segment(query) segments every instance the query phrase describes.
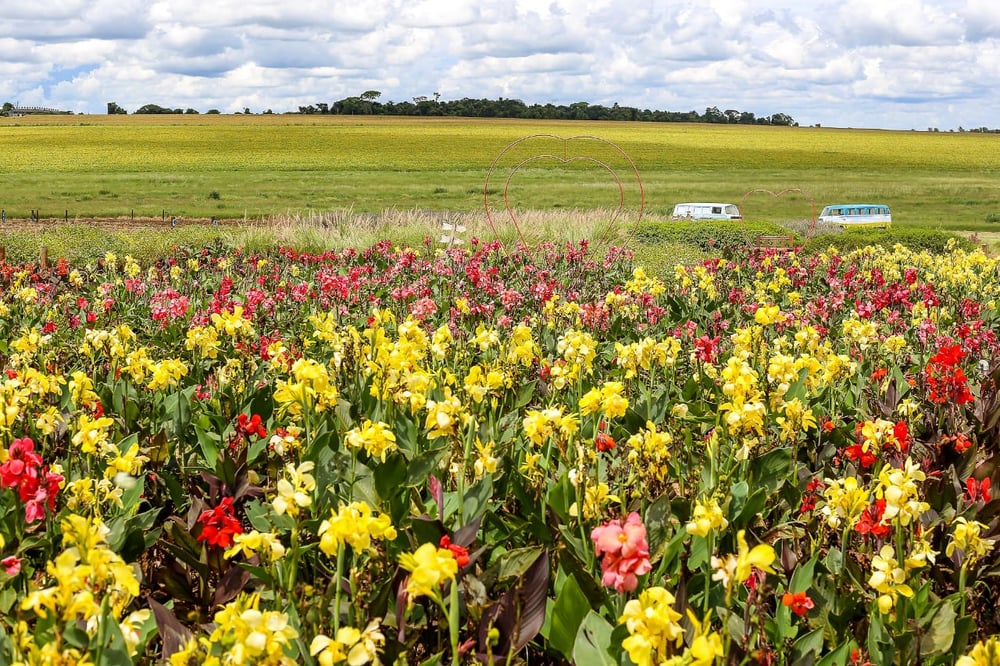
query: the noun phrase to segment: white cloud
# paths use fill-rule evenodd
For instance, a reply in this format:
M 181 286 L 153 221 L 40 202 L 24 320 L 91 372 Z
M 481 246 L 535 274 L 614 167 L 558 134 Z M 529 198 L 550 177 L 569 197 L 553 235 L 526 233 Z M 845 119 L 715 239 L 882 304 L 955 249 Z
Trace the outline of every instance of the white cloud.
M 805 124 L 900 127 L 958 124 L 974 127 L 996 123 L 992 110 L 1000 104 L 1000 4 L 993 0 L 734 0 L 546 0 L 368 0 L 361 2 L 242 0 L 36 0 L 0 7 L 0 99 L 100 113 L 111 99 L 131 110 L 147 102 L 173 107 L 293 110 L 301 105 L 333 101 L 371 89 L 383 91 L 381 101 L 402 101 L 440 91 L 444 99 L 514 97 L 529 103 L 567 104 L 578 101 L 676 111 L 718 106 L 764 115 L 783 111 Z

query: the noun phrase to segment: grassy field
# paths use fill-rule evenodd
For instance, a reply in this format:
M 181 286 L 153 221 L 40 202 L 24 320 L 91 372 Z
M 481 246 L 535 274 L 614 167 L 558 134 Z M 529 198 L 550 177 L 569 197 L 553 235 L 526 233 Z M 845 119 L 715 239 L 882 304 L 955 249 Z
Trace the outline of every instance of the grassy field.
M 643 205 L 645 219 L 663 219 L 675 202 L 705 200 L 742 202 L 746 219 L 803 220 L 828 202 L 875 201 L 892 205 L 895 225 L 986 232 L 999 228 L 1000 204 L 1000 135 L 674 124 L 558 122 L 434 118 L 422 119 L 282 115 L 144 116 L 43 116 L 0 119 L 1 173 L 0 205 L 10 218 L 25 218 L 35 209 L 44 218 L 83 220 L 96 217 L 207 218 L 261 220 L 278 216 L 296 218 L 333 212 L 448 211 L 482 215 L 487 177 L 491 209 L 502 213 L 506 201 L 520 216 L 529 210 L 558 211 L 623 207 L 634 214 Z M 791 188 L 804 189 L 777 197 L 752 190 L 777 192 Z M 595 139 L 520 139 L 536 135 Z

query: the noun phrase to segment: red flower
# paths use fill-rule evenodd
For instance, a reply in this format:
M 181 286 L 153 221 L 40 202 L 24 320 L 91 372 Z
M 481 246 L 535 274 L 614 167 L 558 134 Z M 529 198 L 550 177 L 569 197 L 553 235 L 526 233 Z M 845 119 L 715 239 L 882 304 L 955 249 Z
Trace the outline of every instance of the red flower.
M 467 548 L 460 546 L 456 544 L 452 544 L 448 535 L 441 536 L 441 538 L 439 545 L 442 548 L 446 548 L 451 551 L 460 569 L 463 568 L 469 564 L 470 560 Z
M 651 570 L 646 529 L 638 513 L 632 511 L 624 522 L 615 519 L 593 529 L 591 534 L 596 556 L 601 557 L 602 581 L 605 586 L 614 587 L 618 592 L 633 591 L 638 585 L 638 576 L 643 575 Z
M 15 556 L 8 556 L 0 561 L 0 566 L 3 567 L 6 574 L 11 577 L 17 576 L 21 569 L 21 559 Z
M 874 371 L 871 376 L 871 380 L 874 382 L 877 382 L 883 379 L 887 374 L 887 369 L 883 367 L 884 368 L 879 368 Z
M 877 499 L 874 504 L 866 508 L 862 513 L 854 527 L 855 531 L 861 534 L 870 534 L 877 537 L 884 537 L 889 535 L 890 530 L 889 525 L 882 523 L 882 519 L 884 514 L 886 503 L 885 499 Z
M 260 415 L 256 414 L 249 416 L 241 413 L 238 417 L 237 432 L 241 435 L 248 437 L 252 435 L 262 438 L 267 436 L 267 432 L 261 421 Z
M 595 438 L 595 448 L 601 452 L 613 450 L 615 448 L 616 444 L 615 440 L 609 435 L 603 432 L 599 432 Z
M 862 467 L 866 469 L 872 465 L 877 460 L 876 456 L 873 452 L 869 451 L 867 446 L 862 443 L 858 443 L 848 446 L 845 450 L 845 455 L 852 460 L 857 460 Z
M 966 482 L 966 494 L 971 502 L 977 502 L 980 500 L 987 502 L 991 501 L 991 479 L 987 477 L 977 482 L 974 478 L 969 477 Z
M 717 352 L 717 348 L 722 336 L 716 336 L 711 338 L 706 334 L 694 340 L 695 351 L 695 355 L 698 360 L 707 363 L 712 363 Z
M 234 535 L 244 533 L 240 522 L 235 516 L 232 497 L 224 497 L 217 507 L 203 511 L 196 521 L 202 525 L 201 533 L 197 537 L 197 541 L 207 541 L 210 545 L 223 548 L 227 548 L 232 545 Z
M 808 611 L 814 607 L 814 604 L 810 597 L 804 592 L 793 593 L 787 592 L 782 597 L 782 603 L 791 609 L 797 616 L 804 616 Z

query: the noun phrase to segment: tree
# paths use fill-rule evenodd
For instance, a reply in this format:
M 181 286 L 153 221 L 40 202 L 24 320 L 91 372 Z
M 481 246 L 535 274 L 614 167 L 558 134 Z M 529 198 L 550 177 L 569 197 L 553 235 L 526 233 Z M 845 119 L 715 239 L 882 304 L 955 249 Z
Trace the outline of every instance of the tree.
M 0 115 L 5 116 L 9 116 L 10 113 L 14 106 L 11 102 L 5 102 L 0 110 Z
M 146 104 L 135 111 L 135 114 L 170 114 L 174 113 L 174 109 L 167 108 L 154 104 Z
M 127 114 L 127 111 L 115 102 L 108 102 L 107 107 L 107 115 Z

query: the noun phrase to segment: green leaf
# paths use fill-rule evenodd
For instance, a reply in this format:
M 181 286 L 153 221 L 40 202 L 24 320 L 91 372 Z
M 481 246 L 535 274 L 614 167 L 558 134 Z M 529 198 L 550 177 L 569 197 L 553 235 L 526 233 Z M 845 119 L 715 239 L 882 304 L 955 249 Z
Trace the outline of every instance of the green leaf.
M 404 482 L 407 478 L 407 462 L 402 455 L 393 453 L 389 455 L 384 463 L 380 463 L 377 468 L 377 473 L 373 474 L 374 478 L 374 484 L 376 492 L 381 499 L 388 500 L 405 489 Z
M 217 433 L 208 431 L 196 425 L 195 430 L 204 462 L 210 469 L 214 469 L 215 465 L 219 458 L 221 438 Z
M 471 488 L 467 490 L 464 496 L 462 504 L 462 514 L 463 524 L 468 524 L 483 514 L 489 505 L 489 501 L 492 497 L 493 490 L 492 477 L 489 475 L 484 475 L 482 479 Z
M 849 641 L 837 647 L 836 649 L 822 657 L 820 660 L 816 662 L 816 666 L 844 666 L 847 662 L 852 651 L 856 646 L 853 640 Z
M 574 576 L 570 575 L 566 579 L 552 607 L 548 640 L 551 647 L 567 657 L 573 656 L 574 646 L 581 623 L 588 612 L 591 612 L 590 604 L 577 582 Z
M 784 447 L 774 449 L 753 460 L 751 464 L 751 478 L 754 484 L 761 488 L 766 488 L 769 492 L 773 492 L 782 486 L 791 476 L 793 456 L 790 448 Z
M 436 469 L 441 458 L 447 453 L 449 447 L 445 446 L 437 449 L 431 449 L 423 452 L 413 458 L 408 465 L 407 474 L 405 485 L 412 487 L 421 487 L 426 485 L 428 478 Z
M 795 593 L 807 591 L 812 585 L 814 571 L 818 556 L 818 553 L 806 562 L 797 566 L 792 575 L 789 587 L 789 591 Z
M 800 662 L 808 655 L 812 653 L 819 655 L 823 648 L 824 643 L 823 628 L 818 628 L 800 637 L 793 643 L 792 648 L 795 661 Z
M 572 659 L 575 666 L 616 666 L 616 662 L 608 651 L 612 644 L 612 634 L 615 628 L 602 617 L 591 610 L 580 625 L 573 648 Z
M 922 635 L 920 643 L 920 656 L 929 656 L 947 653 L 951 650 L 956 635 L 956 618 L 957 614 L 952 604 L 945 600 L 939 604 L 931 620 L 927 631 Z
M 498 559 L 499 567 L 498 580 L 501 581 L 522 576 L 525 572 L 544 550 L 542 546 L 533 546 L 510 550 Z

